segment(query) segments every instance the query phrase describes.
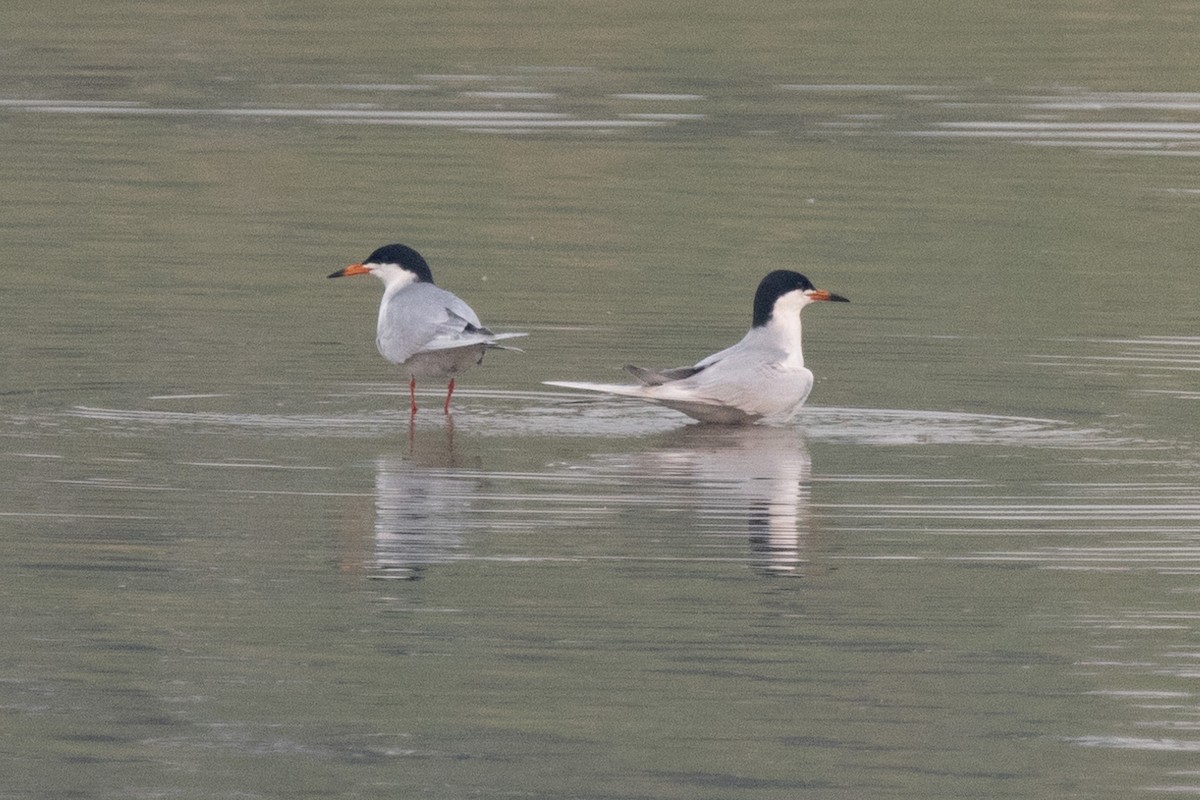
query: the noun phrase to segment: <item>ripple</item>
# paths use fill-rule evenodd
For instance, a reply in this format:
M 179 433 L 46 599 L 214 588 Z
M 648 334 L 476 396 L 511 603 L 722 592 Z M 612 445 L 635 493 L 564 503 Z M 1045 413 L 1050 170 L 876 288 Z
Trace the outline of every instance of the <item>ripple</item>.
M 794 424 L 811 439 L 881 446 L 921 444 L 955 444 L 1066 448 L 1105 448 L 1135 445 L 1133 441 L 1096 428 L 1076 426 L 1060 420 L 952 412 L 889 409 L 808 407 L 802 411 Z M 639 437 L 696 425 L 682 416 L 661 407 L 573 393 L 474 389 L 460 389 L 455 396 L 461 405 L 451 419 L 457 430 L 484 436 Z M 386 410 L 296 415 L 214 410 L 196 411 L 77 406 L 62 412 L 65 418 L 99 423 L 124 431 L 171 428 L 198 433 L 260 433 L 296 436 L 368 437 L 390 435 L 410 427 L 409 416 L 399 401 L 404 392 L 391 388 L 360 387 L 319 401 L 328 404 L 361 405 L 364 398 L 395 397 Z M 435 409 L 426 409 L 412 423 L 419 427 L 445 425 L 445 418 Z M 246 399 L 217 392 L 192 395 L 200 399 L 245 404 Z
M 697 101 L 706 99 L 704 95 L 697 94 L 677 93 L 633 93 L 615 94 L 611 96 L 616 99 L 652 101 Z
M 1200 752 L 1200 740 L 1192 740 L 1157 738 L 1143 738 L 1119 736 L 1084 736 L 1066 739 L 1079 746 L 1132 750 L 1189 752 Z
M 11 100 L 0 100 L 0 105 L 16 111 L 53 114 L 154 117 L 180 117 L 272 120 L 282 119 L 355 124 L 371 124 L 418 127 L 450 128 L 466 131 L 492 132 L 496 131 L 517 132 L 540 130 L 599 130 L 660 127 L 704 118 L 696 114 L 624 114 L 586 118 L 567 111 L 490 110 L 468 109 L 387 109 L 359 103 L 354 106 L 277 107 L 269 106 L 226 108 L 219 107 L 195 108 L 152 106 L 137 102 L 101 102 L 37 100 Z M 480 91 L 458 93 L 461 98 L 481 100 L 508 100 L 521 101 L 554 99 L 554 93 L 529 91 Z
M 1163 395 L 1186 400 L 1200 399 L 1200 393 L 1195 386 L 1195 373 L 1200 372 L 1200 336 L 1146 336 L 1131 338 L 1101 338 L 1062 341 L 1064 352 L 1034 354 L 1030 357 L 1033 364 L 1040 367 L 1069 369 L 1075 375 L 1105 375 L 1131 373 L 1152 377 L 1153 381 L 1139 380 L 1141 387 L 1135 391 L 1141 394 Z
M 743 119 L 745 87 L 705 87 L 706 91 L 662 90 L 622 91 L 611 83 L 625 77 L 590 68 L 518 68 L 514 74 L 416 74 L 411 82 L 267 84 L 265 101 L 246 106 L 197 108 L 157 106 L 136 101 L 0 98 L 0 108 L 16 112 L 143 117 L 187 117 L 382 125 L 504 134 L 637 132 L 680 127 L 692 134 L 699 124 L 716 123 L 725 131 Z M 871 134 L 915 140 L 1000 141 L 1120 155 L 1200 156 L 1200 93 L 1144 92 L 1105 92 L 1077 88 L 1033 90 L 1020 94 L 992 94 L 978 88 L 913 84 L 840 84 L 770 83 L 757 88 L 785 102 L 753 117 L 754 123 L 743 131 L 748 135 L 794 130 L 818 129 L 856 138 Z M 429 108 L 395 108 L 403 103 L 422 104 Z M 364 93 L 374 93 L 373 102 L 363 103 Z M 681 103 L 692 113 L 678 113 Z
M 928 106 L 928 115 L 949 111 L 978 113 L 983 119 L 932 120 L 923 127 L 896 131 L 896 135 L 920 139 L 1013 141 L 1021 144 L 1090 150 L 1117 155 L 1200 155 L 1200 122 L 1193 121 L 1200 108 L 1200 94 L 1161 92 L 1105 92 L 1082 89 L 1063 90 L 988 98 L 939 96 L 909 97 L 911 101 Z M 1183 119 L 1162 119 L 1167 113 L 1174 113 Z M 1143 119 L 1132 118 L 1131 112 L 1142 112 Z

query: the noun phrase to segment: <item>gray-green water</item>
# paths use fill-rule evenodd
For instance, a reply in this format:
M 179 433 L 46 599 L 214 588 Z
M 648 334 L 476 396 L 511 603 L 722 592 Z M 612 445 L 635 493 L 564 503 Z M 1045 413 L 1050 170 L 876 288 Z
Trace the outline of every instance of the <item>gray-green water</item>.
M 781 3 L 351 4 L 61 3 L 6 8 L 0 39 L 1 241 L 6 285 L 0 297 L 0 798 L 570 797 L 591 798 L 1126 797 L 1200 794 L 1200 435 L 1200 272 L 1200 93 L 1196 11 L 1182 5 Z M 818 383 L 794 429 L 706 429 L 664 409 L 546 389 L 542 379 L 618 380 L 620 364 L 683 365 L 735 341 L 747 326 L 755 282 L 772 268 L 795 267 L 853 302 L 806 312 L 806 354 Z M 323 276 L 392 240 L 420 248 L 441 285 L 465 296 L 494 329 L 530 331 L 523 353 L 496 353 L 461 381 L 449 424 L 430 384 L 411 428 L 403 379 L 373 352 L 377 281 L 326 281 Z

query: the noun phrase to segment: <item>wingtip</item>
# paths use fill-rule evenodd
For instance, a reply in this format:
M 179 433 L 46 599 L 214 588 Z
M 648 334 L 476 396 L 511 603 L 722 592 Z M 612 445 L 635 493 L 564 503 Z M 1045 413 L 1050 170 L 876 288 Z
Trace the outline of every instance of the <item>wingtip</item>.
M 522 348 L 509 345 L 499 344 L 498 342 L 510 339 L 528 336 L 528 333 L 515 332 L 511 333 L 491 334 L 486 346 L 492 349 L 500 349 L 518 352 L 525 352 Z
M 564 381 L 541 381 L 543 385 L 559 388 L 569 389 L 581 391 L 595 391 L 586 384 L 580 382 Z
M 630 397 L 644 397 L 641 391 L 643 387 L 630 384 L 604 384 L 588 382 L 568 381 L 542 381 L 543 384 L 556 387 L 583 391 Z

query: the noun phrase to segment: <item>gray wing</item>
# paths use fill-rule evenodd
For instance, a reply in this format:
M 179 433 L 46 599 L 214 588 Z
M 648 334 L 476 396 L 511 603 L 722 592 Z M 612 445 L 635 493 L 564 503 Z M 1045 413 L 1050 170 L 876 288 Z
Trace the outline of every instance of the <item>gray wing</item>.
M 715 365 L 731 354 L 735 354 L 741 349 L 745 348 L 744 340 L 738 344 L 708 356 L 692 366 L 686 367 L 659 369 L 652 369 L 640 367 L 631 364 L 625 365 L 624 369 L 632 374 L 645 386 L 659 386 L 690 378 Z
M 686 367 L 662 369 L 651 369 L 639 367 L 628 363 L 623 368 L 632 374 L 645 386 L 656 386 L 690 377 L 701 371 L 705 367 Z
M 485 343 L 492 335 L 484 328 L 475 312 L 463 301 L 453 294 L 428 283 L 419 283 L 405 287 L 381 306 L 377 330 L 377 348 L 385 358 L 396 363 L 403 363 L 419 352 Z

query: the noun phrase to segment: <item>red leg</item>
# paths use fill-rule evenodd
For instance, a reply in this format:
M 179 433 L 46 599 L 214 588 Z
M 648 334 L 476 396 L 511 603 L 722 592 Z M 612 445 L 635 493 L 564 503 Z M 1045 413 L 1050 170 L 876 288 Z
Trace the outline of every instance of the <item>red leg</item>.
M 444 405 L 444 413 L 449 414 L 451 398 L 455 385 L 455 380 L 451 378 L 448 385 L 448 389 Z
M 410 379 L 410 397 L 411 407 L 410 414 L 415 415 L 418 409 L 415 398 L 415 376 Z

